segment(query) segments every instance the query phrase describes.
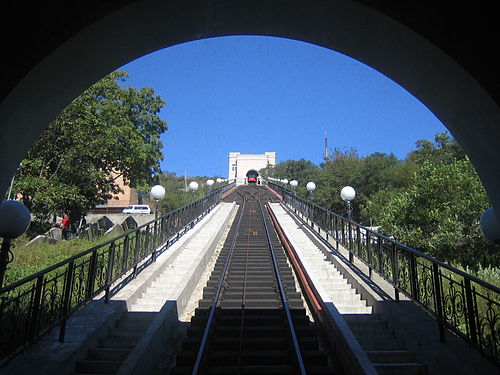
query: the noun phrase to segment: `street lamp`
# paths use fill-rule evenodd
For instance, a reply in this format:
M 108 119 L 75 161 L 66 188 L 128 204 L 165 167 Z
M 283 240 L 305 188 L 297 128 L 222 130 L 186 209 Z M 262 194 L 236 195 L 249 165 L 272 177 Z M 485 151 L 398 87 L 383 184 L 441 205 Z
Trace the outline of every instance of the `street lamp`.
M 310 197 L 312 198 L 314 190 L 316 189 L 316 185 L 315 183 L 311 181 L 306 184 L 306 188 L 309 193 Z
M 352 217 L 353 208 L 351 202 L 355 197 L 355 189 L 350 186 L 345 186 L 341 191 L 340 196 L 341 194 L 342 201 L 343 199 L 346 203 L 346 209 L 349 221 Z
M 2 287 L 7 266 L 13 259 L 13 255 L 11 249 L 11 240 L 16 238 L 25 232 L 29 227 L 31 220 L 31 215 L 29 211 L 21 202 L 13 200 L 4 200 L 0 205 L 0 235 L 3 239 L 0 251 L 0 287 Z
M 198 189 L 199 186 L 197 182 L 193 181 L 189 183 L 189 188 L 192 192 L 192 197 L 194 203 L 195 193 Z
M 287 185 L 289 181 L 287 179 L 283 179 L 282 181 L 284 185 Z
M 156 205 L 155 214 L 155 218 L 158 218 L 159 212 L 159 200 L 163 198 L 165 195 L 165 189 L 160 185 L 156 185 L 151 188 L 150 195 L 154 198 Z
M 293 180 L 289 182 L 292 188 L 292 189 L 294 192 L 295 194 L 295 190 L 298 185 L 298 181 L 294 180 Z
M 215 181 L 211 179 L 210 179 L 206 181 L 206 185 L 208 186 L 208 192 L 210 193 L 212 185 L 213 186 L 215 182 Z

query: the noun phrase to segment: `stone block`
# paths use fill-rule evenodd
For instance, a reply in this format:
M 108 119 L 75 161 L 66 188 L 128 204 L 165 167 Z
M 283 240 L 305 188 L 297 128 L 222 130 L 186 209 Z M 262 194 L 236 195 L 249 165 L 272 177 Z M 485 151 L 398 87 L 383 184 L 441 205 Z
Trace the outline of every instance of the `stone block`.
M 58 241 L 50 237 L 43 235 L 38 235 L 26 244 L 26 246 L 32 246 L 40 244 L 54 244 L 60 241 Z
M 46 235 L 46 236 L 58 241 L 62 240 L 62 229 L 60 228 L 52 228 L 44 234 Z
M 124 230 L 124 229 L 121 224 L 117 224 L 112 227 L 105 232 L 105 235 L 116 236 L 123 234 Z

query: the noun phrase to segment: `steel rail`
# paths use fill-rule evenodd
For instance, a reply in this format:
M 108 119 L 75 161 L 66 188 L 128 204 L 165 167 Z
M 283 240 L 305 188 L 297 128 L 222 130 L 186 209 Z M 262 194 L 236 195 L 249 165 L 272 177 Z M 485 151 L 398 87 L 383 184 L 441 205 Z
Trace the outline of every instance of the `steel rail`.
M 289 329 L 297 359 L 301 375 L 305 375 L 307 374 L 301 352 L 291 314 L 282 281 L 273 245 L 270 237 L 269 230 L 265 217 L 264 210 L 261 202 L 261 198 L 259 195 L 259 206 L 261 211 L 261 215 L 263 222 L 267 240 L 270 251 L 275 273 L 279 291 L 280 296 L 286 316 Z
M 192 375 L 197 375 L 200 369 L 205 351 L 209 335 L 210 334 L 215 313 L 222 291 L 231 259 L 233 251 L 235 247 L 239 229 L 246 204 L 246 198 L 242 193 L 238 192 L 243 198 L 243 203 L 240 208 L 240 212 L 235 232 L 234 233 L 231 244 L 222 273 L 212 305 L 210 307 L 209 314 L 203 335 L 192 372 Z

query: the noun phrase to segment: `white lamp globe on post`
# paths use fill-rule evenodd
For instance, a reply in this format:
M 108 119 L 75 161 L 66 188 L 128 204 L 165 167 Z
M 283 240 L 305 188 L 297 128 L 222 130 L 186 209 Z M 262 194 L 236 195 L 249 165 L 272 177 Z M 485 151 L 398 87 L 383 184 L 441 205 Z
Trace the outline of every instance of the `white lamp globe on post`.
M 154 185 L 151 189 L 150 193 L 153 198 L 155 201 L 155 218 L 158 218 L 159 214 L 159 207 L 158 209 L 159 204 L 159 200 L 163 198 L 165 195 L 165 190 L 163 186 L 159 185 Z
M 289 181 L 287 180 L 289 179 L 283 179 L 282 181 L 284 185 L 287 185 Z
M 7 266 L 13 259 L 13 255 L 11 251 L 11 240 L 17 238 L 27 230 L 31 221 L 31 215 L 28 209 L 20 201 L 10 200 L 6 200 L 0 203 L 0 235 L 3 239 L 0 251 L 0 287 L 2 287 Z
M 350 220 L 351 220 L 353 208 L 351 203 L 352 201 L 355 197 L 355 189 L 350 186 L 345 186 L 341 191 L 340 196 L 341 194 L 342 201 L 343 199 L 346 203 L 346 209 L 349 221 Z
M 316 184 L 313 182 L 311 181 L 306 184 L 306 188 L 311 198 L 313 197 L 314 192 L 316 188 Z
M 208 186 L 208 191 L 210 194 L 211 189 L 215 182 L 214 180 L 210 179 L 206 181 L 206 185 Z
M 294 192 L 295 195 L 295 190 L 298 185 L 298 181 L 294 180 L 291 180 L 289 183 L 292 188 L 292 189 Z
M 195 198 L 195 194 L 198 189 L 199 186 L 197 182 L 193 181 L 189 183 L 189 188 L 192 192 L 192 197 L 194 203 Z

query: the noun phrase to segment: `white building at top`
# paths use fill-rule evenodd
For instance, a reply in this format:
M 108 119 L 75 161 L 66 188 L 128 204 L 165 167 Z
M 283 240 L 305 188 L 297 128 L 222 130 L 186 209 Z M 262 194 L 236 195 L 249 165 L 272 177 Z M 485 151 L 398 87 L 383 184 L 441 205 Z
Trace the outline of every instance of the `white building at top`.
M 229 181 L 236 181 L 236 185 L 242 185 L 246 183 L 246 176 L 249 171 L 253 170 L 258 171 L 269 166 L 276 166 L 276 152 L 266 152 L 263 154 L 241 154 L 238 152 L 229 152 L 229 170 L 228 177 Z M 259 180 L 260 182 L 260 175 Z

